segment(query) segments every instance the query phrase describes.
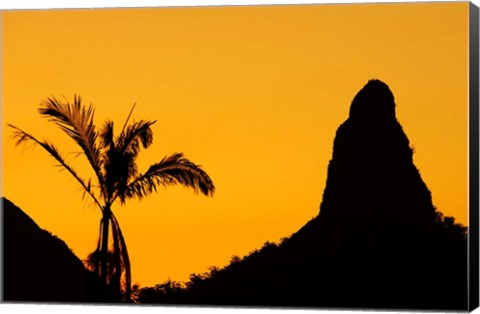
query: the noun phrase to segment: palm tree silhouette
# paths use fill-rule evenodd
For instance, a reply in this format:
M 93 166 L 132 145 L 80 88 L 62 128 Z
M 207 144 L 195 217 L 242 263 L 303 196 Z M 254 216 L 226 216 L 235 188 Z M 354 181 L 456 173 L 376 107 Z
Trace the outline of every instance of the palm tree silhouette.
M 98 132 L 94 124 L 94 109 L 92 105 L 83 106 L 80 97 L 75 95 L 73 103 L 63 102 L 53 97 L 45 100 L 40 104 L 39 113 L 55 124 L 80 146 L 95 174 L 95 180 L 82 178 L 51 142 L 41 140 L 13 125 L 9 124 L 14 130 L 13 137 L 18 145 L 25 142 L 32 142 L 42 147 L 79 183 L 83 191 L 82 199 L 88 195 L 93 202 L 101 211 L 100 232 L 97 247 L 92 258 L 94 271 L 105 286 L 110 286 L 125 300 L 130 300 L 131 288 L 131 268 L 125 240 L 116 217 L 112 211 L 112 206 L 118 199 L 122 205 L 128 200 L 134 198 L 140 199 L 156 191 L 158 185 L 165 186 L 179 184 L 192 189 L 196 193 L 200 192 L 207 196 L 212 196 L 215 189 L 213 182 L 202 167 L 191 162 L 180 153 L 164 157 L 160 162 L 152 164 L 145 172 L 139 173 L 136 160 L 141 148 L 147 148 L 153 143 L 153 135 L 151 127 L 156 121 L 146 121 L 142 120 L 128 124 L 135 105 L 132 108 L 119 135 L 114 136 L 114 123 L 108 119 Z M 109 251 L 109 235 L 111 231 L 113 249 Z

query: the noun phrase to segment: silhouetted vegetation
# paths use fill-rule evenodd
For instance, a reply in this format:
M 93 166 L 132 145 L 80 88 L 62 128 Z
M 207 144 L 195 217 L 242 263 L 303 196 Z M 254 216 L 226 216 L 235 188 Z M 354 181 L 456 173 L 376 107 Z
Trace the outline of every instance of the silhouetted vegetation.
M 153 133 L 151 127 L 155 122 L 142 120 L 128 124 L 133 108 L 118 136 L 114 135 L 114 123 L 108 119 L 98 132 L 94 124 L 94 109 L 92 105 L 83 106 L 80 97 L 75 96 L 73 103 L 63 102 L 55 98 L 47 98 L 40 106 L 39 113 L 55 124 L 71 138 L 79 147 L 92 168 L 95 178 L 86 180 L 79 175 L 69 162 L 65 160 L 54 145 L 47 141 L 42 141 L 17 127 L 9 124 L 14 130 L 13 136 L 17 143 L 31 142 L 40 146 L 54 158 L 62 169 L 67 171 L 81 187 L 83 192 L 102 213 L 99 239 L 95 255 L 91 260 L 95 262 L 92 268 L 104 286 L 108 286 L 116 292 L 118 301 L 130 302 L 131 286 L 130 262 L 124 237 L 112 209 L 113 204 L 118 200 L 122 204 L 133 198 L 141 199 L 156 191 L 157 186 L 179 184 L 208 196 L 213 194 L 215 189 L 212 181 L 202 167 L 191 162 L 180 153 L 164 157 L 160 162 L 153 164 L 143 173 L 139 173 L 136 161 L 141 148 L 147 148 L 153 143 Z
M 316 246 L 315 239 L 299 239 L 297 234 L 279 244 L 267 243 L 260 250 L 256 250 L 242 258 L 234 257 L 229 265 L 222 268 L 212 268 L 203 274 L 192 274 L 188 283 L 170 281 L 151 287 L 141 288 L 136 294 L 136 301 L 143 303 L 230 305 L 282 306 L 357 308 L 369 308 L 466 309 L 466 228 L 458 224 L 451 224 L 454 220 L 451 216 L 441 220 L 440 215 L 433 234 L 390 234 L 366 247 L 353 242 L 339 248 L 336 253 L 326 253 Z
M 230 264 L 220 269 L 215 267 L 203 274 L 192 274 L 189 282 L 184 284 L 168 281 L 161 285 L 140 289 L 136 294 L 137 301 L 145 303 L 319 307 L 340 308 L 373 308 L 467 310 L 467 228 L 455 222 L 454 217 L 445 217 L 433 206 L 431 194 L 413 162 L 413 153 L 409 141 L 395 115 L 394 97 L 387 85 L 377 80 L 372 80 L 357 94 L 352 102 L 349 118 L 339 127 L 334 142 L 333 156 L 328 167 L 328 177 L 319 214 L 297 232 L 279 244 L 268 243 L 243 258 L 234 257 Z

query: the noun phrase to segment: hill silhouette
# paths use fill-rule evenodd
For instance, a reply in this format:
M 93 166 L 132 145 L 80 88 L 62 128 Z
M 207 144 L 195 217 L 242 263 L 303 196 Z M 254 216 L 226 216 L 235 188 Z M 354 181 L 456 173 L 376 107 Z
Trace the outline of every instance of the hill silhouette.
M 456 223 L 452 217 L 445 217 L 434 207 L 430 193 L 413 162 L 413 153 L 408 139 L 396 117 L 394 95 L 386 84 L 378 80 L 370 80 L 353 99 L 348 119 L 338 128 L 333 147 L 333 155 L 328 167 L 328 175 L 319 214 L 294 234 L 279 244 L 266 243 L 262 249 L 254 251 L 244 258 L 234 257 L 229 265 L 220 269 L 214 267 L 204 274 L 192 274 L 189 282 L 182 284 L 170 281 L 137 291 L 138 302 L 152 303 L 300 307 L 467 310 L 467 251 L 466 228 Z
M 108 297 L 107 290 L 102 289 L 95 276 L 85 268 L 81 260 L 76 257 L 63 241 L 50 233 L 40 228 L 29 216 L 7 199 L 2 197 L 3 221 L 3 301 L 14 302 L 60 302 L 64 303 L 81 302 L 102 302 L 113 301 Z

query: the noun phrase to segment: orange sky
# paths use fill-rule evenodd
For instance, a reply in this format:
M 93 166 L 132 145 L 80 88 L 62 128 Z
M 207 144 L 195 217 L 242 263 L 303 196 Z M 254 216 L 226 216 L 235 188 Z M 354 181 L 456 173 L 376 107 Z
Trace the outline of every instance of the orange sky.
M 468 147 L 468 2 L 363 5 L 315 5 L 189 8 L 4 11 L 2 15 L 2 112 L 3 194 L 23 209 L 43 228 L 62 238 L 81 259 L 95 249 L 100 217 L 99 211 L 82 201 L 76 182 L 53 166 L 53 161 L 41 148 L 15 147 L 6 124 L 12 123 L 38 136 L 50 139 L 65 153 L 79 151 L 63 133 L 37 114 L 39 101 L 50 96 L 73 98 L 75 92 L 96 106 L 96 122 L 100 126 L 107 117 L 122 125 L 133 103 L 137 103 L 134 114 L 135 119 L 156 119 L 154 144 L 140 156 L 141 169 L 169 154 L 180 151 L 193 161 L 204 166 L 218 188 L 213 198 L 206 198 L 179 187 L 160 188 L 158 193 L 142 201 L 114 207 L 126 239 L 132 262 L 133 281 L 145 286 L 162 282 L 166 279 L 187 280 L 190 273 L 206 271 L 209 266 L 224 266 L 233 255 L 243 256 L 267 241 L 276 241 L 293 233 L 318 213 L 336 128 L 347 118 L 351 99 L 370 78 L 383 79 L 395 93 L 398 118 L 416 151 L 414 158 L 439 210 L 467 225 Z M 84 160 L 69 154 L 85 177 L 91 174 Z

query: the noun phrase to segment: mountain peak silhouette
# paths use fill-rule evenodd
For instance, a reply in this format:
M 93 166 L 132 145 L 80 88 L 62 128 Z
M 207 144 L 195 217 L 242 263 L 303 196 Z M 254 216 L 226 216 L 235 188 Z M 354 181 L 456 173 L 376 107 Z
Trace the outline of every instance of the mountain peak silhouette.
M 320 212 L 323 228 L 329 230 L 335 228 L 346 236 L 351 233 L 357 233 L 367 227 L 376 232 L 380 229 L 399 228 L 414 228 L 425 229 L 432 225 L 435 219 L 435 210 L 430 193 L 413 162 L 413 152 L 408 139 L 395 115 L 395 105 L 393 93 L 386 84 L 378 80 L 370 80 L 352 100 L 349 118 L 338 128 L 334 142 L 332 158 L 329 164 L 327 181 Z
M 207 274 L 193 274 L 185 285 L 170 281 L 153 287 L 141 289 L 138 293 L 138 301 L 146 303 L 160 303 L 259 306 L 283 306 L 353 308 L 414 309 L 467 309 L 466 228 L 455 223 L 452 217 L 443 218 L 434 208 L 430 192 L 413 162 L 413 153 L 409 141 L 395 115 L 394 95 L 386 84 L 378 80 L 370 80 L 353 99 L 349 117 L 338 129 L 334 140 L 332 157 L 328 167 L 328 175 L 319 214 L 291 236 L 278 244 L 268 243 L 243 258 L 233 258 L 230 264 L 221 269 L 213 267 Z
M 360 90 L 353 100 L 350 109 L 350 119 L 375 120 L 388 120 L 395 119 L 395 107 L 394 96 L 387 84 L 377 79 L 372 79 Z

